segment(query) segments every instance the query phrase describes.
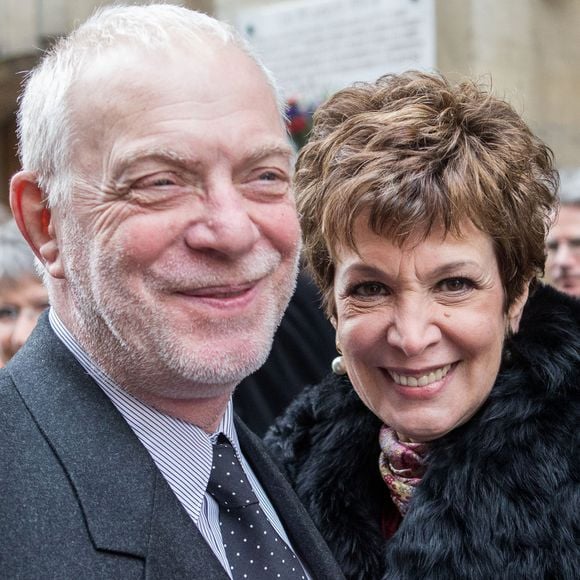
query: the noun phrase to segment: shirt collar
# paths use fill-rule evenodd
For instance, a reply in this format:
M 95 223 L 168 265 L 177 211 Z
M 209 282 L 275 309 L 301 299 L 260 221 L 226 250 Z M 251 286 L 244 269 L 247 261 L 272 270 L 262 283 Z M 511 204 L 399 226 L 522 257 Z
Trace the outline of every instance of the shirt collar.
M 212 446 L 221 432 L 228 438 L 239 458 L 243 458 L 233 418 L 233 407 L 231 397 L 216 432 L 208 435 L 199 427 L 168 415 L 141 401 L 118 385 L 91 359 L 79 342 L 66 327 L 52 307 L 49 312 L 49 321 L 56 335 L 70 351 L 79 363 L 101 388 L 124 418 L 132 430 L 144 446 L 194 522 L 199 521 L 212 463 Z

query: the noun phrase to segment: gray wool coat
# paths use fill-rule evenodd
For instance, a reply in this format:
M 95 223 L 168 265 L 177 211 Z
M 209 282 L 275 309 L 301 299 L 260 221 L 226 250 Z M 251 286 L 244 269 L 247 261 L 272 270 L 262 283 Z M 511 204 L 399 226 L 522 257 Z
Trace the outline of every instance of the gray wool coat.
M 87 579 L 175 579 L 224 580 L 228 577 L 211 550 L 171 490 L 146 450 L 100 388 L 86 373 L 53 332 L 45 313 L 27 343 L 4 369 L 0 369 L 0 577 L 12 579 L 82 578 Z M 237 426 L 241 447 L 277 511 L 295 548 L 315 578 L 333 580 L 343 577 L 324 542 L 297 498 L 256 437 L 238 420 Z

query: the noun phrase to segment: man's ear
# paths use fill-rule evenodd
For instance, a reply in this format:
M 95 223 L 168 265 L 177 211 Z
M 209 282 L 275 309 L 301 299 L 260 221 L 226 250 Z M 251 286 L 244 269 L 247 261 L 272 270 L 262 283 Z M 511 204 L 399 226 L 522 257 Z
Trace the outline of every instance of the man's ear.
M 508 328 L 511 333 L 514 334 L 518 332 L 520 322 L 523 312 L 524 307 L 527 301 L 529 294 L 529 283 L 526 283 L 523 291 L 521 295 L 515 299 L 508 311 Z
M 10 186 L 10 204 L 18 227 L 35 254 L 44 265 L 50 275 L 56 278 L 63 278 L 64 276 L 58 244 L 55 234 L 51 211 L 46 205 L 43 192 L 37 183 L 36 176 L 30 171 L 21 171 L 13 176 Z

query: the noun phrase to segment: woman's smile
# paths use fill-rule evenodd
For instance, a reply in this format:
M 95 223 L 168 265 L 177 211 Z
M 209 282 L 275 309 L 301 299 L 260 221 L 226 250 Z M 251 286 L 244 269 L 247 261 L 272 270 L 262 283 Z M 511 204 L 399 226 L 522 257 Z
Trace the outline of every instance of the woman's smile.
M 399 385 L 414 387 L 424 387 L 441 380 L 445 377 L 451 368 L 450 364 L 445 365 L 431 370 L 416 371 L 410 370 L 406 371 L 404 370 L 397 372 L 392 369 L 386 369 L 393 381 Z

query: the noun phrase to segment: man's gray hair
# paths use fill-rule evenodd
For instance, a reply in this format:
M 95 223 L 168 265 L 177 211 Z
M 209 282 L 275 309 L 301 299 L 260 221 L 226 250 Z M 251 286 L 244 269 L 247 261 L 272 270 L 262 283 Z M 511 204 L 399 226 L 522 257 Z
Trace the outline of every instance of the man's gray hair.
M 150 49 L 160 49 L 208 38 L 238 47 L 257 63 L 271 87 L 282 118 L 284 117 L 284 105 L 280 91 L 273 77 L 244 38 L 229 25 L 202 13 L 165 3 L 137 6 L 125 6 L 119 5 L 103 7 L 68 36 L 62 38 L 47 52 L 39 64 L 27 76 L 18 114 L 19 153 L 23 169 L 33 172 L 51 207 L 70 201 L 73 181 L 70 160 L 74 131 L 71 123 L 68 96 L 70 89 L 99 52 L 123 43 L 127 43 Z
M 560 186 L 559 193 L 560 205 L 580 205 L 580 168 L 569 168 L 560 170 Z
M 20 232 L 14 220 L 10 220 L 0 225 L 0 283 L 14 283 L 25 277 L 32 277 L 40 279 L 35 266 L 36 259 L 32 251 Z

